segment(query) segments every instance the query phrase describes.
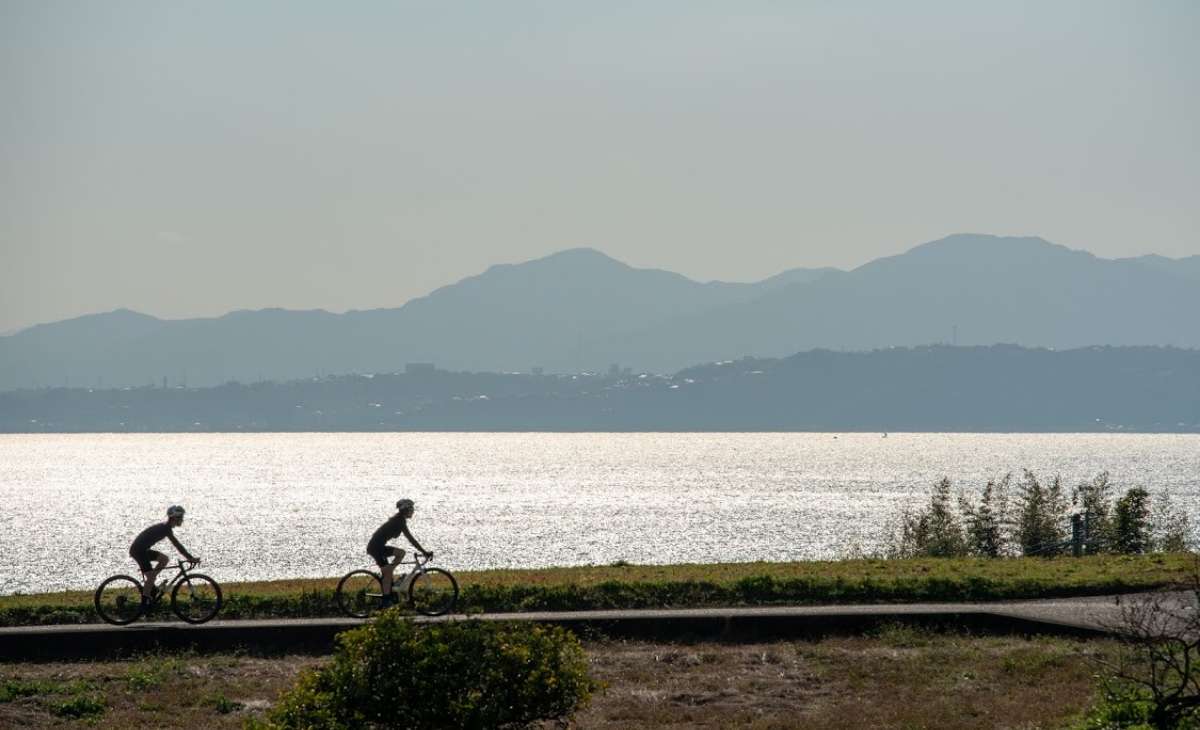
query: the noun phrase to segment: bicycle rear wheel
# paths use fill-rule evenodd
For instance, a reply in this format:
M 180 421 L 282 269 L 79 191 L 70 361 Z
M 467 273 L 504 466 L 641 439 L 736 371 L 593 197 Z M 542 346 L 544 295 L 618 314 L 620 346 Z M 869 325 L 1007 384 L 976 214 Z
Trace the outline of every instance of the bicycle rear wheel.
M 221 608 L 223 596 L 220 586 L 214 579 L 202 574 L 190 573 L 173 588 L 171 596 L 171 606 L 176 615 L 187 623 L 194 624 L 201 624 L 213 618 Z
M 367 618 L 379 611 L 382 606 L 382 586 L 380 574 L 365 570 L 355 570 L 342 577 L 336 589 L 336 598 L 338 606 L 346 615 L 356 618 Z
M 453 609 L 458 597 L 458 588 L 457 581 L 451 573 L 439 568 L 431 568 L 416 574 L 410 583 L 408 592 L 410 605 L 420 614 L 428 616 L 436 616 L 444 614 Z
M 132 577 L 125 575 L 114 575 L 102 582 L 94 593 L 94 605 L 98 614 L 105 622 L 116 625 L 126 625 L 137 619 L 143 612 L 141 583 Z

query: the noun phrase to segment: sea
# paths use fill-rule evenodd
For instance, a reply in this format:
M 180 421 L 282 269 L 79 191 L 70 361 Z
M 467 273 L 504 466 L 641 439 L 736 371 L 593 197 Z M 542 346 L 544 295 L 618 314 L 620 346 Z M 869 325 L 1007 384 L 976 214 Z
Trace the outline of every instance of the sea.
M 417 501 L 410 529 L 422 546 L 435 552 L 435 563 L 453 570 L 611 564 L 617 561 L 650 564 L 808 560 L 856 556 L 875 551 L 898 513 L 926 501 L 931 485 L 945 477 L 968 495 L 1011 472 L 1016 482 L 1027 468 L 1044 480 L 1060 476 L 1068 488 L 1106 471 L 1117 489 L 1139 486 L 1167 497 L 1197 525 L 1200 506 L 1200 435 L 1136 434 L 800 433 L 291 433 L 283 434 L 132 434 L 0 435 L 0 595 L 95 587 L 106 575 L 136 571 L 127 549 L 134 536 L 179 503 L 188 513 L 176 535 L 187 549 L 203 559 L 202 570 L 223 582 L 337 575 L 371 564 L 364 547 L 375 528 L 393 514 L 397 498 Z

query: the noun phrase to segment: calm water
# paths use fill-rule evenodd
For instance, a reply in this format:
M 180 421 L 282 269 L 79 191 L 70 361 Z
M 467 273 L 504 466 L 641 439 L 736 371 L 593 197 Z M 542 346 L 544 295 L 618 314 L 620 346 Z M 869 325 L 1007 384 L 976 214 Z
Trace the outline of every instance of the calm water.
M 869 549 L 879 538 L 881 517 L 922 499 L 930 483 L 944 475 L 970 487 L 1024 466 L 1045 474 L 1060 473 L 1069 485 L 1107 469 L 1120 486 L 1142 485 L 1153 491 L 1169 487 L 1177 504 L 1194 516 L 1200 505 L 1200 435 L 1156 435 L 786 434 L 175 434 L 169 435 L 1 435 L 0 448 L 0 593 L 92 587 L 106 574 L 135 570 L 126 552 L 133 536 L 173 503 L 184 503 L 190 515 L 177 533 L 184 545 L 204 559 L 204 569 L 222 581 L 335 575 L 370 561 L 362 551 L 373 529 L 393 512 L 396 498 L 409 495 L 419 504 L 411 529 L 451 569 L 611 563 L 619 559 L 648 563 L 803 559 L 835 556 L 857 543 Z

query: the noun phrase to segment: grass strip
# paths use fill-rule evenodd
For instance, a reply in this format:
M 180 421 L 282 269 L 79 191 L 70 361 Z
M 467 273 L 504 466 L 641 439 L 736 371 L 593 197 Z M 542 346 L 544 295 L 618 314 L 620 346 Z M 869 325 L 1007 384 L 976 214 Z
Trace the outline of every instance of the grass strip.
M 1196 570 L 1197 557 L 1191 553 L 1069 558 L 862 560 L 716 564 L 591 566 L 522 570 L 471 571 L 458 574 L 461 591 L 459 610 L 490 613 L 518 611 L 830 604 L 984 601 L 1117 594 L 1180 585 Z M 337 578 L 227 584 L 222 619 L 326 617 L 340 615 L 333 596 Z M 0 596 L 0 626 L 36 625 L 97 622 L 90 591 L 70 591 L 62 593 Z M 160 606 L 160 618 L 167 619 L 169 610 Z

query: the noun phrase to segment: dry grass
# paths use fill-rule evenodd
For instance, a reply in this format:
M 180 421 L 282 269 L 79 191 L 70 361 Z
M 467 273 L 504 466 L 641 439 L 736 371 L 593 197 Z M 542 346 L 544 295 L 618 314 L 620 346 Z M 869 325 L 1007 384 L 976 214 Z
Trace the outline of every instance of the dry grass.
M 261 658 L 233 656 L 158 656 L 130 661 L 0 665 L 0 700 L 5 699 L 4 687 L 41 690 L 0 703 L 0 727 L 42 728 L 78 725 L 84 722 L 99 728 L 178 728 L 202 726 L 208 730 L 220 728 L 241 728 L 247 713 L 262 713 L 286 687 L 290 687 L 301 670 L 322 661 L 312 657 Z M 76 719 L 62 712 L 62 707 L 81 697 L 100 702 L 102 708 Z
M 1112 642 L 945 635 L 894 627 L 875 636 L 741 645 L 715 643 L 680 644 L 606 642 L 587 645 L 593 674 L 608 685 L 572 723 L 578 728 L 738 727 L 761 728 L 899 727 L 908 728 L 1060 728 L 1084 709 L 1095 691 L 1088 657 L 1113 653 Z M 247 716 L 260 713 L 304 668 L 322 661 L 307 657 L 260 658 L 232 656 L 182 656 L 118 662 L 0 665 L 0 687 L 24 688 L 30 695 L 6 700 L 0 688 L 0 727 L 59 727 L 80 723 L 55 713 L 72 696 L 102 699 L 105 708 L 85 721 L 99 728 L 240 727 Z
M 788 642 L 750 645 L 697 644 L 689 647 L 648 644 L 610 644 L 592 651 L 594 674 L 609 686 L 576 720 L 579 728 L 677 727 L 820 728 L 844 727 L 949 728 L 1061 728 L 1082 712 L 1094 695 L 1094 669 L 1084 657 L 1111 653 L 1116 648 L 1108 642 L 1035 641 L 1012 638 L 974 638 L 922 635 L 903 630 L 876 638 L 840 638 L 811 643 Z

